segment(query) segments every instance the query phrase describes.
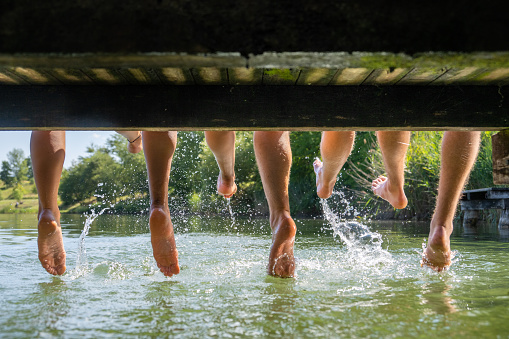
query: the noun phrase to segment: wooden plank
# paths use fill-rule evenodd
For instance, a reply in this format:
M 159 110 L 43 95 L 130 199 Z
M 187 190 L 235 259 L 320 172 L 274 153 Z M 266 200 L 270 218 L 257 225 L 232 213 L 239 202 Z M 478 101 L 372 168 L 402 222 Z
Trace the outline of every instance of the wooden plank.
M 29 84 L 36 85 L 51 85 L 62 84 L 58 80 L 53 77 L 42 70 L 37 70 L 32 68 L 20 67 L 15 67 L 8 69 L 8 73 L 9 72 L 22 79 Z
M 501 187 L 490 187 L 488 188 L 477 189 L 471 190 L 466 190 L 462 192 L 461 200 L 473 200 L 496 199 L 509 199 L 509 188 Z
M 331 82 L 338 70 L 337 69 L 321 68 L 303 68 L 297 82 L 297 85 L 314 85 L 323 86 L 327 85 Z
M 228 68 L 229 82 L 232 85 L 261 85 L 263 76 L 263 69 L 259 68 L 235 67 L 231 67 L 233 68 Z
M 495 185 L 505 185 L 509 184 L 509 129 L 505 129 L 496 134 L 492 135 L 492 153 L 493 175 L 493 181 Z
M 161 80 L 164 84 L 175 85 L 194 85 L 194 80 L 190 70 L 186 68 L 164 67 L 159 69 L 155 69 L 155 71 L 158 75 Z
M 396 83 L 396 85 L 428 85 L 447 72 L 447 68 L 414 68 Z
M 119 85 L 128 84 L 125 78 L 119 73 L 117 69 L 103 68 L 95 68 L 87 69 L 85 68 L 81 70 L 95 83 L 102 85 Z
M 84 73 L 79 69 L 54 68 L 55 69 L 50 69 L 46 71 L 49 74 L 60 81 L 62 84 L 71 85 L 90 85 L 94 82 Z
M 466 67 L 464 68 L 455 68 L 447 70 L 447 71 L 430 83 L 430 85 L 453 85 L 451 84 L 460 85 L 476 85 L 475 78 L 483 72 L 483 68 L 475 67 Z
M 1 86 L 0 91 L 0 129 L 30 130 L 35 129 L 100 130 L 120 130 L 124 129 L 163 130 L 167 129 L 188 130 L 227 129 L 232 130 L 441 130 L 500 130 L 509 126 L 509 102 L 499 98 L 509 96 L 509 88 L 492 86 L 312 86 L 227 86 Z
M 14 85 L 27 84 L 27 83 L 18 77 L 4 71 L 0 70 L 0 85 Z
M 190 70 L 196 84 L 199 85 L 224 85 L 228 84 L 228 74 L 226 68 L 206 67 L 200 68 L 194 68 Z
M 121 75 L 131 84 L 136 85 L 158 85 L 162 84 L 161 80 L 153 70 L 149 68 L 136 68 L 130 67 L 132 68 L 122 68 L 118 70 Z
M 338 71 L 334 78 L 331 82 L 330 85 L 358 85 L 362 84 L 371 73 L 372 73 L 373 69 L 365 68 L 345 68 L 345 69 Z
M 494 209 L 505 209 L 509 207 L 509 199 L 497 199 L 495 200 L 461 200 L 460 202 L 462 210 L 473 210 Z
M 369 85 L 392 85 L 396 83 L 407 74 L 411 70 L 406 68 L 388 68 L 384 69 L 375 69 L 367 78 L 362 84 Z
M 172 51 L 192 52 L 236 51 L 257 54 L 267 51 L 385 51 L 393 52 L 408 51 L 496 51 L 508 49 L 505 37 L 509 36 L 506 1 L 492 1 L 485 3 L 472 2 L 461 7 L 452 2 L 442 2 L 439 6 L 391 6 L 379 1 L 318 1 L 300 6 L 284 1 L 279 2 L 266 0 L 224 3 L 220 7 L 216 1 L 204 1 L 197 4 L 184 0 L 144 2 L 142 7 L 138 1 L 108 0 L 108 6 L 97 6 L 97 2 L 81 0 L 77 1 L 43 2 L 39 0 L 0 1 L 0 17 L 2 21 L 2 51 L 15 53 L 55 51 L 59 52 Z
M 238 53 L 199 53 L 195 54 L 181 53 L 86 53 L 57 54 L 53 53 L 37 54 L 0 54 L 0 67 L 16 67 L 42 69 L 62 68 L 66 69 L 95 68 L 194 68 L 205 67 L 228 68 L 237 67 L 277 69 L 298 68 L 322 68 L 333 69 L 356 68 L 387 69 L 408 68 L 461 69 L 472 67 L 494 70 L 509 67 L 509 51 L 503 52 L 492 52 L 448 53 L 432 52 L 409 55 L 402 53 L 370 52 L 357 52 L 353 53 L 339 52 L 283 52 L 279 53 L 267 52 L 257 55 L 242 56 Z
M 479 78 L 478 81 L 479 84 L 490 85 L 504 85 L 509 83 L 509 67 L 505 68 L 501 68 L 493 70 L 487 74 Z
M 295 85 L 299 77 L 300 69 L 296 68 L 272 69 L 263 69 L 263 76 L 262 85 Z

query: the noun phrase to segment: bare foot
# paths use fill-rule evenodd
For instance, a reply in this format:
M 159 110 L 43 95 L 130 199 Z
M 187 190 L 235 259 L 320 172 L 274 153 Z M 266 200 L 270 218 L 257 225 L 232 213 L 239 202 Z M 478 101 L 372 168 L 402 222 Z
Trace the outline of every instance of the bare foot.
M 277 226 L 272 229 L 273 236 L 272 237 L 272 244 L 269 257 L 269 263 L 267 269 L 269 275 L 285 278 L 293 277 L 295 273 L 295 260 L 293 250 L 296 231 L 296 226 L 292 218 L 286 217 L 281 220 Z
M 154 257 L 160 270 L 164 275 L 169 277 L 180 272 L 180 269 L 178 263 L 178 253 L 174 237 L 173 226 L 171 222 L 169 211 L 162 208 L 152 208 L 149 221 L 151 234 L 151 240 Z
M 374 194 L 389 202 L 394 208 L 398 209 L 402 209 L 406 207 L 408 203 L 408 201 L 404 192 L 403 187 L 399 187 L 392 185 L 390 181 L 386 176 L 380 176 L 376 179 L 372 181 L 372 190 Z
M 421 262 L 421 267 L 425 265 L 429 267 L 438 272 L 442 271 L 451 265 L 450 236 L 446 230 L 446 228 L 441 226 L 436 227 L 432 228 L 426 249 L 424 251 L 423 256 Z
M 61 228 L 58 219 L 57 221 L 51 210 L 45 209 L 39 214 L 38 229 L 38 241 L 39 259 L 42 265 L 46 270 L 49 273 L 53 275 L 61 275 L 66 271 L 66 267 L 65 263 L 66 259 L 66 254 L 64 248 Z
M 315 159 L 313 163 L 314 171 L 316 175 L 317 194 L 319 198 L 326 199 L 331 196 L 337 179 L 335 178 L 328 182 L 324 182 L 326 181 L 323 176 L 323 163 L 319 159 Z
M 128 146 L 127 148 L 130 153 L 134 153 L 132 154 L 138 153 L 143 149 L 142 144 L 142 139 L 141 134 L 140 132 L 139 136 L 132 140 L 128 140 Z
M 218 193 L 226 198 L 229 198 L 235 194 L 237 190 L 237 186 L 235 182 L 235 176 L 229 177 L 224 176 L 221 171 L 218 176 L 217 185 L 217 191 Z

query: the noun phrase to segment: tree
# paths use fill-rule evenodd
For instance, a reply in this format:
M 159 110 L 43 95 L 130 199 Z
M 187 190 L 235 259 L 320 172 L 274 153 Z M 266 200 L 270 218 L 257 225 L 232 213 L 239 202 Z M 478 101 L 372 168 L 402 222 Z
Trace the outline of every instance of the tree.
M 28 171 L 29 173 L 28 163 L 26 160 L 24 153 L 22 149 L 15 148 L 7 154 L 7 157 L 11 171 L 10 175 L 14 178 L 14 182 L 19 183 L 23 181 L 28 179 Z
M 22 200 L 25 192 L 23 186 L 18 182 L 14 188 L 12 192 L 11 197 L 18 202 Z
M 118 191 L 117 178 L 120 166 L 108 153 L 105 149 L 98 149 L 94 154 L 86 158 L 80 158 L 78 163 L 74 164 L 71 168 L 63 173 L 60 186 L 60 194 L 62 201 L 66 204 L 72 204 L 77 202 L 81 202 L 96 195 L 99 200 L 105 200 L 110 202 L 114 202 Z
M 6 186 L 11 186 L 12 182 L 13 182 L 13 178 L 11 175 L 11 168 L 8 161 L 2 161 L 2 164 L 0 174 L 0 179 L 4 182 Z
M 33 179 L 33 170 L 31 160 L 30 156 L 29 158 L 28 156 L 25 160 L 28 171 L 27 174 L 28 179 L 31 180 Z

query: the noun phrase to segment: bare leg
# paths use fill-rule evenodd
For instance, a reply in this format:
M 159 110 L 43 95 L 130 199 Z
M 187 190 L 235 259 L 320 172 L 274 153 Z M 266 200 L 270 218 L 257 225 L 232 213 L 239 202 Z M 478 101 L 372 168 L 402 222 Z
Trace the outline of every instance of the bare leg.
M 218 193 L 226 198 L 230 198 L 237 190 L 235 182 L 234 166 L 235 162 L 235 131 L 205 131 L 205 137 L 208 145 L 212 152 L 213 152 L 220 170 L 217 182 L 217 189 Z
M 434 269 L 439 272 L 451 264 L 450 237 L 453 230 L 453 219 L 460 196 L 477 156 L 480 140 L 480 132 L 468 132 L 446 131 L 444 135 L 442 143 L 441 168 L 436 207 L 431 223 L 428 243 L 424 253 L 422 263 Z
M 55 275 L 62 275 L 66 269 L 66 254 L 64 248 L 61 228 L 60 223 L 60 213 L 58 207 L 58 189 L 65 156 L 65 131 L 33 131 L 31 137 L 31 158 L 36 186 L 37 188 L 39 200 L 38 223 L 38 240 L 39 260 L 48 273 Z
M 141 132 L 139 131 L 116 131 L 123 136 L 128 140 L 128 144 L 127 148 L 130 153 L 138 153 L 143 149 L 142 144 Z
M 145 147 L 144 151 L 147 167 L 151 202 L 149 222 L 151 234 L 151 241 L 153 249 L 153 254 L 158 266 L 163 274 L 170 277 L 175 274 L 178 274 L 180 270 L 178 263 L 178 253 L 175 241 L 173 227 L 170 216 L 168 204 L 168 185 L 172 158 L 176 147 L 177 139 L 177 132 L 153 132 L 143 131 L 143 140 Z
M 390 203 L 394 208 L 401 209 L 407 206 L 408 201 L 404 192 L 404 177 L 405 157 L 410 141 L 410 131 L 380 131 L 376 133 L 381 149 L 387 175 L 387 177 L 381 176 L 372 182 L 372 189 L 374 193 Z
M 254 133 L 254 148 L 265 194 L 268 202 L 270 213 L 270 224 L 272 231 L 272 244 L 269 257 L 268 274 L 281 277 L 293 277 L 295 272 L 295 262 L 293 249 L 296 231 L 296 226 L 290 214 L 288 190 L 290 171 L 292 160 L 292 156 L 289 137 L 289 132 L 258 131 Z
M 354 143 L 355 135 L 355 131 L 326 131 L 322 133 L 322 137 L 320 145 L 320 149 L 323 163 L 317 159 L 314 161 L 313 165 L 316 176 L 317 196 L 323 199 L 329 198 L 332 194 L 333 189 L 337 179 L 337 176 L 351 152 Z

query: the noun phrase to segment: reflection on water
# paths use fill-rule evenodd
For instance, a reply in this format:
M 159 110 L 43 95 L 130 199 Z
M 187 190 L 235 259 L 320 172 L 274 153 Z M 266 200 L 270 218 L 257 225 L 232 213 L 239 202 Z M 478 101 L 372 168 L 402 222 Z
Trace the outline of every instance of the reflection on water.
M 182 272 L 168 280 L 159 271 L 153 261 L 147 217 L 101 215 L 92 222 L 86 239 L 88 270 L 78 277 L 73 263 L 79 254 L 80 238 L 87 216 L 63 215 L 62 222 L 69 272 L 61 277 L 52 277 L 43 270 L 37 259 L 36 216 L 0 216 L 0 315 L 1 337 L 135 337 L 340 337 L 412 337 L 416 336 L 487 337 L 505 336 L 509 330 L 509 288 L 506 280 L 509 275 L 509 243 L 501 239 L 495 229 L 482 229 L 475 235 L 464 236 L 462 228 L 458 226 L 452 239 L 452 247 L 458 252 L 457 261 L 448 272 L 441 274 L 419 267 L 420 246 L 428 232 L 427 223 L 399 222 L 362 222 L 345 219 L 336 211 L 326 220 L 297 220 L 298 232 L 296 241 L 297 275 L 296 279 L 280 279 L 267 276 L 265 272 L 271 239 L 268 220 L 235 218 L 233 227 L 231 218 L 213 218 L 190 216 L 174 219 Z

